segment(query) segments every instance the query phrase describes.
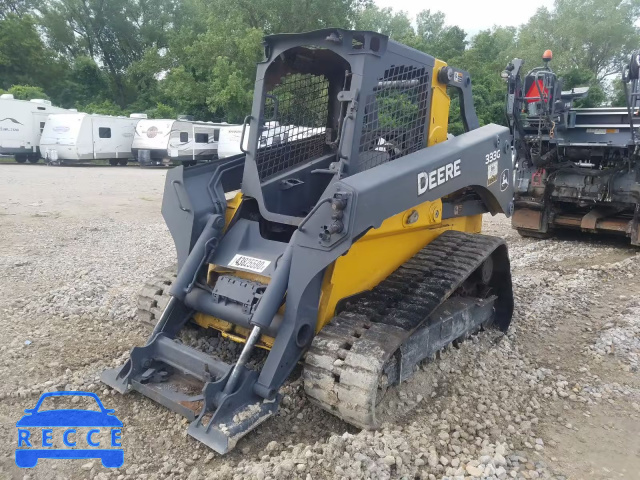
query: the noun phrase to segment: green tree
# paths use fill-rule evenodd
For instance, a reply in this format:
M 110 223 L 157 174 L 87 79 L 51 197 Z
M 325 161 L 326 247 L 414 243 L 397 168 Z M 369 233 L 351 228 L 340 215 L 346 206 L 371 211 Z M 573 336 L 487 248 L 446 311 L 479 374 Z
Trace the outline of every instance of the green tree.
M 55 53 L 47 49 L 40 38 L 33 17 L 27 15 L 20 17 L 10 13 L 0 23 L 0 88 L 6 89 L 15 84 L 24 84 L 37 85 L 48 90 L 56 84 L 57 80 L 64 75 L 64 68 L 55 61 Z
M 446 26 L 444 13 L 438 11 L 433 13 L 429 10 L 424 10 L 417 15 L 416 22 L 417 25 L 416 38 L 414 42 L 408 42 L 411 46 L 443 60 L 448 61 L 464 52 L 467 44 L 466 39 L 467 34 L 463 30 L 456 26 Z
M 186 0 L 184 4 L 184 16 L 189 18 L 172 35 L 166 57 L 167 64 L 164 77 L 158 84 L 158 90 L 164 102 L 174 107 L 180 113 L 190 113 L 203 120 L 216 120 L 241 121 L 251 108 L 256 64 L 262 57 L 262 39 L 265 34 L 285 32 L 301 32 L 330 26 L 349 27 L 362 3 L 355 0 L 330 0 L 323 2 L 308 0 L 301 2 L 297 0 L 254 1 L 238 0 Z
M 108 75 L 97 65 L 93 59 L 85 56 L 78 56 L 74 60 L 64 80 L 55 91 L 55 101 L 62 106 L 67 107 L 74 107 L 90 103 L 97 103 L 110 98 L 110 85 Z
M 135 99 L 131 106 L 134 111 L 143 111 L 154 107 L 159 103 L 165 103 L 169 100 L 163 93 L 160 88 L 160 81 L 166 74 L 171 65 L 167 55 L 161 55 L 157 49 L 149 48 L 144 54 L 141 59 L 131 64 L 127 69 L 125 75 L 125 80 L 128 90 L 128 95 Z
M 163 96 L 169 99 L 169 105 L 173 106 L 179 114 L 191 114 L 201 120 L 206 120 L 210 119 L 210 113 L 206 103 L 207 93 L 207 86 L 205 82 L 201 81 L 197 78 L 182 65 L 171 69 L 160 85 Z
M 110 100 L 105 100 L 101 102 L 93 102 L 86 104 L 82 105 L 78 105 L 78 110 L 84 112 L 94 114 L 110 115 L 114 116 L 127 115 L 131 112 L 124 110 L 121 107 Z
M 616 107 L 626 107 L 627 103 L 625 91 L 623 85 L 622 79 L 617 79 L 613 81 L 612 89 L 611 102 L 611 106 Z
M 8 93 L 13 95 L 15 99 L 23 100 L 40 99 L 49 99 L 49 97 L 40 87 L 36 87 L 28 85 L 13 85 L 7 90 L 1 90 L 0 88 L 0 93 Z
M 389 36 L 395 40 L 408 45 L 436 57 L 446 60 L 462 54 L 466 47 L 466 32 L 456 26 L 446 26 L 444 13 L 438 11 L 433 13 L 429 10 L 421 11 L 416 18 L 416 28 L 413 27 L 411 19 L 405 11 L 396 12 L 389 8 L 379 8 L 374 5 L 368 5 L 357 12 L 354 24 L 356 29 L 372 30 Z
M 640 46 L 640 29 L 635 25 L 640 16 L 640 0 L 556 0 L 553 9 L 540 8 L 537 12 L 520 30 L 518 40 L 519 55 L 532 67 L 539 65 L 542 52 L 546 49 L 552 49 L 554 53 L 553 67 L 557 72 L 568 72 L 573 69 L 588 70 L 599 83 L 611 75 L 618 74 L 629 53 Z
M 216 61 L 212 71 L 212 77 L 208 85 L 207 94 L 207 104 L 211 111 L 218 112 L 224 112 L 223 116 L 230 122 L 240 122 L 247 113 L 250 112 L 253 95 L 253 80 L 251 76 L 243 75 L 242 69 L 237 64 L 226 57 L 219 57 Z
M 472 79 L 472 89 L 475 109 L 481 125 L 491 123 L 504 124 L 504 117 L 506 86 L 499 74 L 513 57 L 516 41 L 516 29 L 511 27 L 496 27 L 479 32 L 471 39 L 469 47 L 460 55 L 450 60 L 450 64 L 468 71 Z M 459 103 L 456 91 L 451 91 L 452 100 L 450 115 L 450 132 L 457 135 L 463 132 L 463 126 L 460 118 Z
M 261 30 L 266 33 L 302 32 L 331 27 L 351 27 L 356 17 L 358 9 L 369 3 L 358 0 L 327 0 L 323 1 L 311 0 L 226 0 L 211 0 L 206 3 L 210 12 L 214 12 L 212 15 L 230 18 L 234 17 L 247 27 Z
M 596 78 L 594 74 L 590 71 L 585 69 L 573 68 L 562 73 L 563 90 L 570 90 L 575 87 L 579 87 L 586 86 L 590 88 L 586 98 L 575 101 L 574 106 L 579 107 L 588 108 L 601 106 L 606 100 L 606 94 L 601 84 Z
M 110 77 L 115 100 L 122 106 L 131 101 L 133 96 L 124 78 L 127 68 L 136 61 L 141 59 L 148 48 L 159 49 L 166 48 L 177 4 L 176 0 L 157 0 L 152 2 L 143 0 L 47 0 L 40 8 L 42 25 L 52 48 L 71 58 L 81 55 L 86 55 L 104 66 Z
M 606 93 L 611 90 L 614 104 L 624 102 L 618 82 L 610 83 L 631 51 L 640 45 L 640 31 L 636 25 L 640 15 L 640 0 L 556 0 L 552 8 L 542 8 L 520 29 L 498 27 L 480 32 L 469 40 L 463 29 L 447 23 L 443 13 L 425 9 L 412 20 L 406 12 L 376 7 L 371 0 L 42 0 L 0 0 L 0 88 L 7 89 L 13 85 L 32 85 L 47 93 L 54 103 L 108 113 L 144 112 L 155 115 L 191 114 L 202 120 L 240 121 L 251 109 L 256 64 L 262 57 L 262 36 L 275 33 L 308 31 L 329 26 L 373 30 L 469 71 L 473 80 L 475 105 L 481 123 L 503 122 L 505 86 L 498 75 L 512 57 L 524 58 L 528 69 L 540 65 L 540 53 L 549 47 L 554 50 L 553 70 L 564 79 L 565 88 L 585 85 L 590 87 L 589 97 L 577 103 L 583 107 L 606 104 Z M 451 128 L 458 134 L 461 128 L 455 94 L 452 101 Z M 403 98 L 388 98 L 387 107 L 408 104 Z
M 177 118 L 177 113 L 173 107 L 161 103 L 157 103 L 155 107 L 147 110 L 146 112 L 149 118 L 158 119 L 173 119 Z
M 0 0 L 0 19 L 6 19 L 10 15 L 21 16 L 27 13 L 33 6 L 34 1 L 30 0 Z
M 404 43 L 408 43 L 414 40 L 416 34 L 407 12 L 401 11 L 397 12 L 390 8 L 380 8 L 374 5 L 368 5 L 357 12 L 354 24 L 354 28 L 360 30 L 368 30 L 373 31 L 387 35 L 397 41 Z

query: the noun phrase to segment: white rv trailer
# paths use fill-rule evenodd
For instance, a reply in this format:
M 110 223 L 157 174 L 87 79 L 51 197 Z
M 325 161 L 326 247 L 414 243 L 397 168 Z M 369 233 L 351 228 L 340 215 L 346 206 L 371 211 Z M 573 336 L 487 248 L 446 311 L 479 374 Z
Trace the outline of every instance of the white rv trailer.
M 218 158 L 218 142 L 221 129 L 234 126 L 226 123 L 199 122 L 178 118 L 177 120 L 163 119 L 155 119 L 141 120 L 136 127 L 133 141 L 132 150 L 134 156 L 141 165 L 152 165 L 177 163 L 181 162 L 185 166 L 194 165 L 199 161 L 210 161 Z
M 301 140 L 314 136 L 324 134 L 325 129 L 321 128 L 287 125 L 282 126 L 278 122 L 272 121 L 266 123 L 259 140 L 259 148 L 274 146 L 279 144 Z M 236 155 L 241 154 L 240 142 L 242 137 L 243 125 L 234 125 L 221 130 L 218 148 L 218 154 L 219 158 L 225 158 Z M 247 125 L 243 142 L 245 151 L 247 148 L 250 127 Z
M 240 154 L 242 152 L 240 148 L 240 143 L 242 135 L 243 125 L 235 125 L 227 127 L 221 129 L 218 145 L 218 158 L 225 158 Z M 244 140 L 244 149 L 247 149 L 249 133 L 249 127 L 247 124 Z
M 69 110 L 53 106 L 50 101 L 41 99 L 25 100 L 17 100 L 10 94 L 2 94 L 0 98 L 0 155 L 13 155 L 18 163 L 37 163 L 40 157 L 39 147 L 41 134 L 44 128 L 46 120 L 49 114 L 53 113 L 68 112 Z
M 40 149 L 45 160 L 49 164 L 56 165 L 101 159 L 108 160 L 111 165 L 126 165 L 132 157 L 131 149 L 136 124 L 147 116 L 143 114 L 133 114 L 129 117 L 120 117 L 82 113 L 50 114 L 41 137 Z

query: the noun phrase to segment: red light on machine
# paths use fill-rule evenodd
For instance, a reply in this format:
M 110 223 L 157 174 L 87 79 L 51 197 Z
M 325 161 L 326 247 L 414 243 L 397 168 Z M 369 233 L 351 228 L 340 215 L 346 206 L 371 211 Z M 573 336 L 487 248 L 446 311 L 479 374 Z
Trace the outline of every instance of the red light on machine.
M 542 57 L 544 61 L 548 61 L 552 60 L 552 55 L 553 57 L 552 51 L 549 49 L 548 49 L 544 52 Z

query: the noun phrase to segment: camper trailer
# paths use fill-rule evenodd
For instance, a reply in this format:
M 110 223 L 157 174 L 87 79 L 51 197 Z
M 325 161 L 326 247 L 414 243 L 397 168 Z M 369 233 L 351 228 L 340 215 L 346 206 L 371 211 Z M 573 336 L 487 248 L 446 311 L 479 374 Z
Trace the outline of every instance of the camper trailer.
M 108 160 L 111 165 L 126 165 L 132 157 L 131 149 L 135 128 L 138 122 L 147 117 L 143 114 L 132 114 L 129 118 L 81 113 L 73 114 L 50 114 L 41 137 L 40 149 L 46 162 L 51 165 L 56 165 L 94 160 Z
M 134 156 L 141 165 L 166 165 L 180 163 L 186 166 L 193 165 L 200 161 L 210 161 L 218 158 L 218 143 L 221 129 L 235 126 L 225 123 L 197 122 L 187 118 L 181 117 L 176 120 L 165 119 L 141 120 L 136 127 L 133 141 L 132 150 Z
M 243 126 L 241 125 L 235 125 L 227 127 L 221 129 L 218 145 L 218 158 L 227 158 L 242 153 L 240 146 L 240 143 L 242 138 Z M 244 149 L 246 150 L 248 141 L 249 131 L 249 126 L 247 125 L 244 137 Z
M 277 121 L 265 122 L 264 130 L 261 133 L 259 141 L 259 148 L 275 146 L 288 142 L 293 142 L 324 133 L 325 129 L 291 125 L 280 125 Z M 220 134 L 220 139 L 218 145 L 218 158 L 226 158 L 243 153 L 242 152 L 240 145 L 242 139 L 246 151 L 249 133 L 249 127 L 247 124 L 243 139 L 243 125 L 233 125 L 226 128 L 222 128 Z
M 69 110 L 53 106 L 50 101 L 41 99 L 25 100 L 16 100 L 12 94 L 2 94 L 0 98 L 0 155 L 13 155 L 17 163 L 37 163 L 41 155 L 39 150 L 40 138 L 48 115 L 52 113 L 68 112 Z

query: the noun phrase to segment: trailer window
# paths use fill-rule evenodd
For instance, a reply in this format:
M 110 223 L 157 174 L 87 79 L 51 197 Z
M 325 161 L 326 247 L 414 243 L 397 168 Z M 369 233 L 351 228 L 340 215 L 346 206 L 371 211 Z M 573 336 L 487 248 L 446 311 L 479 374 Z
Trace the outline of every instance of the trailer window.
M 188 132 L 180 132 L 180 142 L 184 143 L 188 142 Z
M 111 138 L 111 128 L 101 127 L 99 129 L 99 138 Z
M 45 124 L 45 122 L 40 122 L 40 133 L 42 134 Z
M 219 137 L 220 131 L 219 129 L 214 129 L 214 141 L 219 141 Z
M 204 133 L 196 133 L 195 136 L 195 142 L 198 143 L 208 143 L 208 134 Z

